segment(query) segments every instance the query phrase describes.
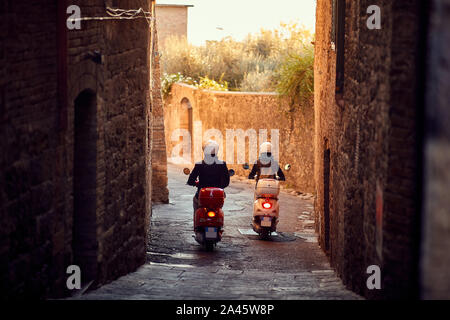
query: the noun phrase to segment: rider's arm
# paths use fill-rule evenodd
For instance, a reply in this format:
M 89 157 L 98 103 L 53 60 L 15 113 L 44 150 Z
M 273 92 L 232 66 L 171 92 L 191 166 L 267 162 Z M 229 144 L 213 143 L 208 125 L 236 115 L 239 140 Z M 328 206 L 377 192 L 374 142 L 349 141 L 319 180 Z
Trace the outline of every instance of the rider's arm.
M 227 166 L 224 160 L 222 167 L 223 169 L 221 176 L 222 176 L 222 188 L 228 187 L 228 186 L 230 182 L 230 177 Z
M 197 163 L 189 176 L 187 183 L 187 184 L 192 186 L 196 186 L 195 180 L 196 182 L 198 175 L 199 177 L 199 166 Z
M 255 179 L 256 174 L 257 176 L 258 168 L 257 164 L 256 162 L 253 166 L 251 171 L 248 177 L 248 179 Z
M 278 169 L 278 170 L 277 174 L 279 178 L 278 179 L 278 180 L 285 181 L 285 176 L 280 166 Z

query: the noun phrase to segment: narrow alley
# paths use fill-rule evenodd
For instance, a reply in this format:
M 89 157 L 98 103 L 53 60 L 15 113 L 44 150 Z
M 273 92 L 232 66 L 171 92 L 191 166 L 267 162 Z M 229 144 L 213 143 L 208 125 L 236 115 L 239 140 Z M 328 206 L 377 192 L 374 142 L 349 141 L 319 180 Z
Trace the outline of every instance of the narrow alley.
M 159 306 L 161 300 L 205 300 L 205 305 L 213 300 L 274 300 L 273 304 L 296 300 L 450 300 L 450 41 L 450 0 L 411 1 L 323 0 L 237 1 L 157 0 L 41 1 L 21 0 L 0 3 L 0 222 L 0 300 L 61 300 L 151 300 Z M 186 184 L 188 171 L 175 163 L 189 163 L 190 185 L 198 184 L 198 211 L 193 222 L 193 197 L 197 189 Z M 255 191 L 255 181 L 246 179 L 251 171 L 262 179 L 280 179 L 281 189 L 267 180 Z M 263 233 L 277 229 L 270 239 L 261 239 L 252 229 L 253 209 L 255 229 Z M 209 155 L 226 161 L 226 166 L 206 166 Z M 193 170 L 194 163 L 204 160 L 204 165 Z
M 361 299 L 358 295 L 345 289 L 341 281 L 330 267 L 325 255 L 318 245 L 313 228 L 313 200 L 309 196 L 295 195 L 283 192 L 280 198 L 281 207 L 279 232 L 267 241 L 259 240 L 258 236 L 251 231 L 251 207 L 253 199 L 253 181 L 242 181 L 234 177 L 226 191 L 227 196 L 224 207 L 225 215 L 225 228 L 223 240 L 217 246 L 213 252 L 207 252 L 192 238 L 192 196 L 195 189 L 185 184 L 187 179 L 180 166 L 168 165 L 170 204 L 157 204 L 153 208 L 147 263 L 134 272 L 80 297 L 82 299 Z

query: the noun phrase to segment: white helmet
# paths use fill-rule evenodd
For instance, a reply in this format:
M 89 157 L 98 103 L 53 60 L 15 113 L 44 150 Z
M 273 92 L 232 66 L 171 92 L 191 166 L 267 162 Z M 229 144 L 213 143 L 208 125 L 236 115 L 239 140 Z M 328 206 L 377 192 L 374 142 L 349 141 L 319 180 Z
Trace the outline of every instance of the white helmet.
M 215 141 L 210 139 L 205 143 L 203 147 L 203 151 L 205 155 L 217 155 L 219 150 L 219 144 Z
M 260 145 L 260 155 L 264 153 L 271 153 L 272 145 L 270 142 L 265 142 Z

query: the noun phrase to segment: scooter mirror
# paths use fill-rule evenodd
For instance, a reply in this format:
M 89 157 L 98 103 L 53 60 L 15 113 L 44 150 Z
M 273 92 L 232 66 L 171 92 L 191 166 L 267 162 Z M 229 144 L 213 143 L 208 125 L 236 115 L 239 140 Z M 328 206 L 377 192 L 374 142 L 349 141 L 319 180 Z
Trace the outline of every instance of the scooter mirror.
M 189 175 L 190 173 L 190 169 L 189 168 L 185 168 L 184 167 L 183 172 L 185 175 Z
M 232 169 L 229 170 L 229 175 L 232 176 L 236 175 L 235 174 L 235 171 Z
M 286 170 L 284 171 L 289 171 L 291 169 L 291 165 L 290 164 L 286 164 L 284 168 Z
M 248 163 L 244 163 L 243 165 L 243 169 L 246 170 L 248 170 L 250 168 Z

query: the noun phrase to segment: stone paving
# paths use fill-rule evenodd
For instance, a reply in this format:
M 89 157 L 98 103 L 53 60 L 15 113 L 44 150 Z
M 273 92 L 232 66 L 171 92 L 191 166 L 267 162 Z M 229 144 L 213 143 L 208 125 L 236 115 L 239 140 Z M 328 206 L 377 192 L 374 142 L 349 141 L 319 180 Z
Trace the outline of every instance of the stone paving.
M 77 299 L 272 299 L 362 299 L 358 295 L 346 289 L 329 265 L 327 258 L 318 246 L 313 223 L 313 198 L 309 195 L 295 195 L 284 191 L 280 196 L 280 221 L 278 225 L 278 234 L 267 241 L 260 240 L 251 230 L 250 224 L 252 208 L 254 182 L 246 181 L 234 176 L 230 185 L 226 190 L 227 197 L 225 203 L 225 229 L 223 238 L 213 252 L 207 252 L 193 240 L 192 199 L 195 189 L 185 184 L 188 177 L 182 174 L 182 168 L 170 164 L 168 168 L 170 197 L 170 204 L 154 205 L 147 256 L 147 263 L 136 271 L 83 295 Z

